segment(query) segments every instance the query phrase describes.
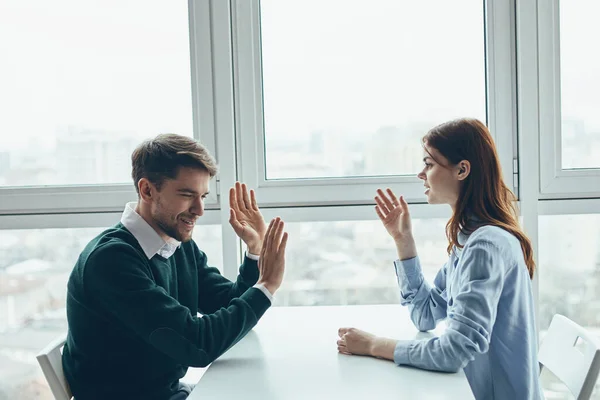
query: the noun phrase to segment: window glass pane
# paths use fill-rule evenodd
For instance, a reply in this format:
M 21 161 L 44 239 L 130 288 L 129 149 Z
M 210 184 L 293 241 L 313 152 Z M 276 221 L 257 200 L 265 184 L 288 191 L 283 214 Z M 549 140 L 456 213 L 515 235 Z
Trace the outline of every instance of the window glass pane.
M 590 214 L 588 215 L 556 215 L 539 217 L 539 316 L 540 336 L 543 341 L 543 335 L 549 326 L 553 315 L 558 313 L 566 316 L 596 335 L 600 337 L 600 300 L 598 296 L 600 289 L 600 214 Z M 557 399 L 568 398 L 560 394 L 565 389 L 552 374 L 543 374 L 542 379 L 547 398 Z M 600 400 L 600 387 L 597 387 L 593 399 Z
M 597 39 L 600 35 L 600 27 L 595 18 L 600 12 L 600 3 L 596 0 L 583 0 L 579 1 L 560 1 L 560 56 L 561 78 L 562 146 L 562 168 L 567 169 L 592 168 L 600 168 L 600 112 L 600 98 L 597 94 L 600 90 L 600 52 L 589 50 L 596 47 Z
M 135 146 L 144 139 L 162 132 L 172 132 L 192 136 L 192 120 L 190 64 L 187 1 L 104 0 L 100 1 L 59 0 L 55 1 L 0 1 L 0 51 L 2 55 L 0 66 L 0 108 L 2 115 L 0 142 L 0 186 L 22 186 L 121 183 L 130 182 L 130 155 Z
M 395 245 L 379 221 L 343 221 L 338 222 L 318 222 L 286 223 L 286 230 L 291 234 L 286 253 L 286 272 L 283 284 L 275 297 L 275 305 L 287 306 L 367 304 L 398 304 L 400 297 L 393 262 L 397 257 Z M 413 230 L 425 277 L 431 282 L 439 270 L 447 260 L 445 230 L 446 219 L 413 219 Z
M 430 127 L 453 118 L 469 116 L 486 121 L 484 25 L 483 0 L 445 1 L 375 0 L 370 2 L 341 0 L 261 0 L 262 58 L 267 179 L 290 178 L 335 177 L 413 174 L 420 170 L 422 156 L 420 139 Z
M 219 269 L 223 273 L 222 229 L 220 225 L 196 225 L 192 236 L 199 249 L 205 253 L 207 257 L 208 265 Z
M 71 271 L 80 252 L 91 239 L 101 232 L 104 228 L 88 228 L 84 229 L 43 229 L 21 230 L 0 230 L 0 399 L 27 399 L 52 400 L 53 398 L 35 358 L 36 354 L 53 339 L 67 330 L 65 309 L 66 293 L 66 285 Z M 221 266 L 221 228 L 218 224 L 195 227 L 194 238 L 200 248 L 208 254 L 211 265 Z

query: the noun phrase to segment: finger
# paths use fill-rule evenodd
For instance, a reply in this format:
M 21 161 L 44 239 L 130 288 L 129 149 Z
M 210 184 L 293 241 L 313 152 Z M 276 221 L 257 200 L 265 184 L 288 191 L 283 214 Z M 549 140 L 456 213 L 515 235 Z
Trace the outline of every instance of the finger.
M 286 232 L 285 231 L 282 237 L 281 243 L 278 250 L 279 254 L 285 255 L 285 252 L 289 234 Z
M 401 196 L 400 199 L 400 204 L 402 208 L 403 212 L 408 213 L 409 213 L 408 207 L 408 203 L 405 200 L 403 196 Z
M 376 205 L 375 208 L 375 210 L 378 216 L 382 222 L 385 222 L 386 217 L 380 209 L 378 205 Z
M 392 202 L 392 204 L 394 204 L 396 206 L 400 205 L 400 204 L 397 197 L 396 196 L 390 188 L 387 188 L 386 191 Z
M 281 219 L 274 235 L 274 239 L 273 246 L 274 246 L 273 250 L 278 252 L 279 251 L 279 247 L 281 243 L 282 239 L 284 224 L 284 223 Z
M 230 217 L 229 222 L 232 226 L 235 232 L 239 235 L 244 228 L 241 224 L 237 219 L 236 212 L 232 209 L 230 209 Z
M 229 196 L 230 208 L 235 210 L 239 210 L 235 188 L 231 187 L 229 192 Z
M 341 337 L 346 334 L 349 330 L 351 328 L 343 327 L 338 329 L 338 335 Z
M 338 346 L 338 351 L 343 354 L 349 355 L 353 355 L 352 354 L 347 348 L 348 347 Z
M 248 192 L 247 186 L 246 184 L 242 184 L 242 192 L 243 202 L 246 209 L 249 210 L 251 209 L 251 203 Z
M 381 189 L 378 189 L 377 192 L 378 194 L 385 204 L 389 209 L 390 210 L 392 210 L 394 207 L 391 200 L 388 197 Z
M 272 220 L 270 229 L 265 236 L 264 243 L 263 245 L 267 253 L 271 251 L 273 244 L 274 239 L 274 235 L 278 226 L 279 222 L 279 218 L 277 217 Z
M 270 236 L 270 232 L 271 232 L 273 226 L 274 220 L 271 220 L 269 224 L 266 232 L 264 242 L 263 240 L 263 245 L 261 249 L 261 259 L 265 256 L 266 252 L 267 244 L 267 240 Z
M 254 211 L 259 211 L 259 210 L 256 199 L 254 190 L 250 190 L 251 206 Z
M 338 346 L 346 346 L 346 341 L 343 339 L 338 339 L 340 340 L 336 340 L 338 341 L 336 342 Z
M 237 206 L 239 210 L 243 211 L 245 208 L 244 200 L 243 199 L 242 184 L 238 181 L 236 181 L 235 186 L 235 190 Z
M 243 199 L 242 186 L 240 182 L 236 182 L 235 185 L 236 197 L 237 203 L 239 210 L 245 210 L 245 207 Z
M 390 210 L 387 205 L 383 202 L 379 196 L 377 196 L 376 195 L 375 200 L 377 204 L 380 208 L 386 215 L 390 213 Z

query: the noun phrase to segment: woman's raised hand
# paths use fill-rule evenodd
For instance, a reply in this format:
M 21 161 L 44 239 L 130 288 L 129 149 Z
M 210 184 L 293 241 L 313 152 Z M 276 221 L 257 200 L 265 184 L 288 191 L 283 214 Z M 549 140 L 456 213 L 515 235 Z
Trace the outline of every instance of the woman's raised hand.
M 376 212 L 386 229 L 395 241 L 402 240 L 405 238 L 412 238 L 412 228 L 408 205 L 401 195 L 399 200 L 391 189 L 387 188 L 385 192 L 379 188 L 375 197 L 376 204 L 375 208 Z

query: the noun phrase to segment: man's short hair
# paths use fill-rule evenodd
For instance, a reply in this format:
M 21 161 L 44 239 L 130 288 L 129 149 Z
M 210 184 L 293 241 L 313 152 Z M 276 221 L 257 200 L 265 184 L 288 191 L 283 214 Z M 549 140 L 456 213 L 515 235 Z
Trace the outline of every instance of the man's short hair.
M 205 147 L 193 138 L 175 134 L 160 134 L 153 139 L 147 140 L 140 144 L 132 153 L 132 176 L 136 190 L 139 196 L 138 181 L 143 178 L 147 178 L 159 190 L 166 179 L 175 179 L 182 167 L 196 168 L 208 172 L 211 178 L 217 174 L 218 168 L 215 160 Z

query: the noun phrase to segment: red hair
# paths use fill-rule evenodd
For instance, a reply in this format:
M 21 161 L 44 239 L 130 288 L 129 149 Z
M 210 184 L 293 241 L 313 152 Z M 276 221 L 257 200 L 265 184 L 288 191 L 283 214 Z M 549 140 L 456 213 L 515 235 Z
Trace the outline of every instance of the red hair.
M 477 119 L 464 118 L 447 122 L 432 128 L 423 138 L 423 144 L 435 149 L 448 160 L 451 165 L 455 165 L 464 160 L 469 161 L 471 168 L 469 174 L 461 186 L 459 197 L 453 214 L 446 226 L 446 234 L 449 241 L 448 250 L 449 255 L 454 245 L 459 248 L 463 247 L 458 240 L 459 231 L 469 234 L 481 226 L 488 225 L 498 226 L 514 235 L 520 242 L 523 253 L 530 277 L 533 278 L 535 267 L 531 242 L 519 226 L 518 218 L 515 206 L 516 197 L 503 181 L 500 163 L 493 139 L 487 127 Z

